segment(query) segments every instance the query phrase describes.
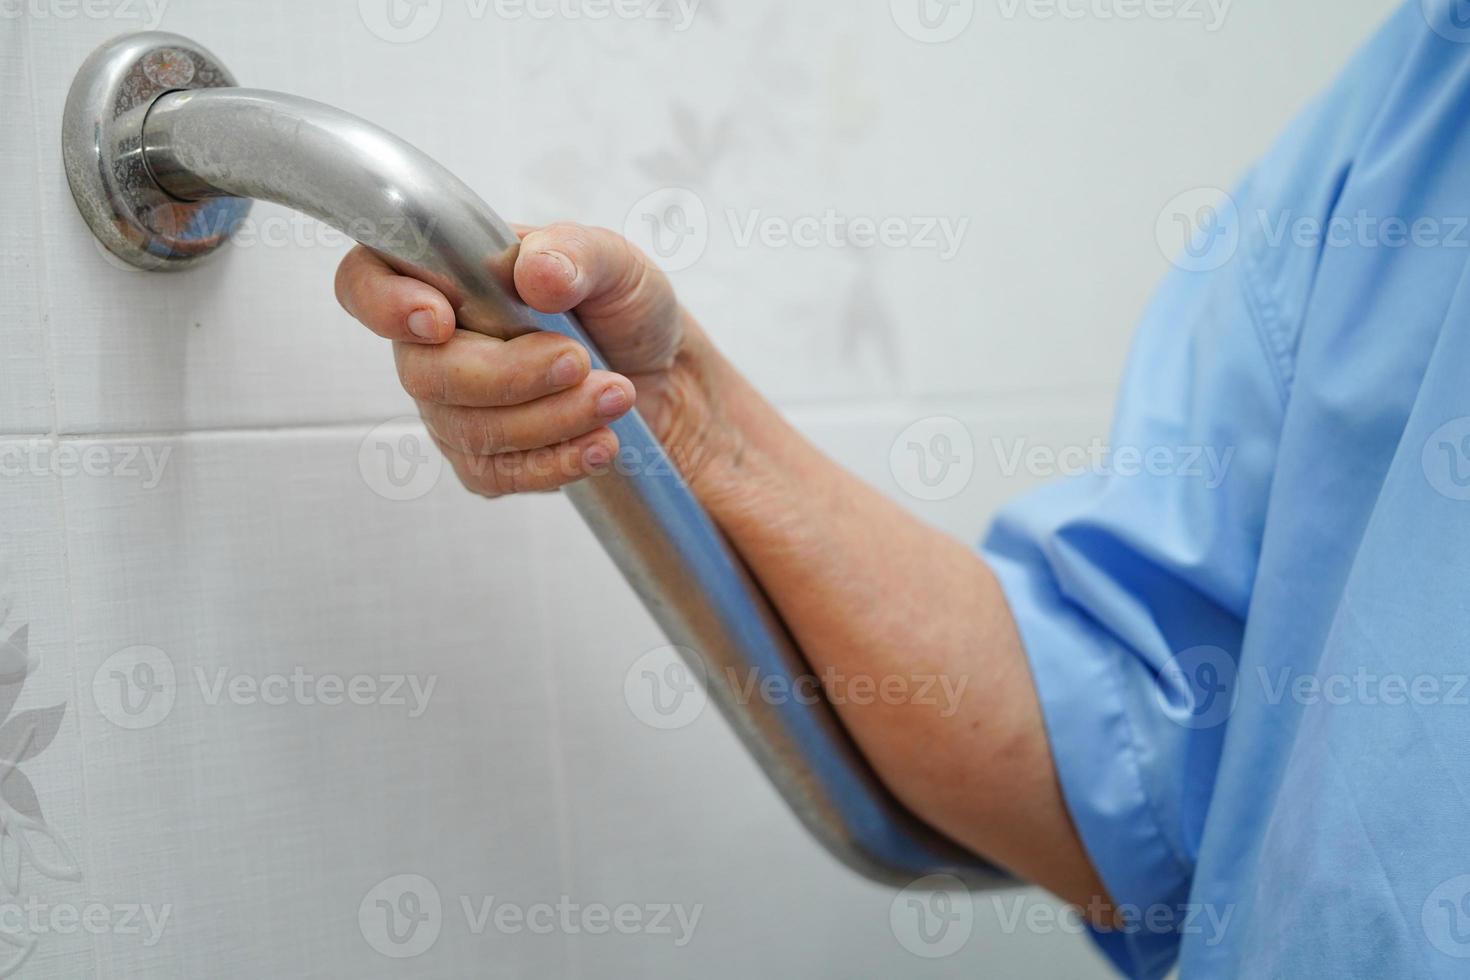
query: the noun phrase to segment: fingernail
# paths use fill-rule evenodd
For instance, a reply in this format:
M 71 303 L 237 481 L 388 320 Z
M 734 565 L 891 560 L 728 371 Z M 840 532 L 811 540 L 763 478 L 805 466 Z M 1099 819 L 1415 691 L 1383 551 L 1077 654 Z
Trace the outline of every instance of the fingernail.
M 564 387 L 575 383 L 580 375 L 580 362 L 576 355 L 566 352 L 555 360 L 550 370 L 550 381 L 553 386 Z
M 577 274 L 576 268 L 572 261 L 563 253 L 552 250 L 544 250 L 540 254 L 545 257 L 551 259 L 558 267 L 565 282 L 569 284 L 575 281 Z
M 407 325 L 410 332 L 421 339 L 430 340 L 436 339 L 437 333 L 436 321 L 432 311 L 425 309 L 419 309 L 410 314 L 407 320 Z
M 583 458 L 585 466 L 589 469 L 599 469 L 606 465 L 611 459 L 611 453 L 608 447 L 601 443 L 595 443 L 584 451 Z
M 599 396 L 596 404 L 597 410 L 602 416 L 611 417 L 621 414 L 626 409 L 628 402 L 627 393 L 619 386 L 609 386 Z

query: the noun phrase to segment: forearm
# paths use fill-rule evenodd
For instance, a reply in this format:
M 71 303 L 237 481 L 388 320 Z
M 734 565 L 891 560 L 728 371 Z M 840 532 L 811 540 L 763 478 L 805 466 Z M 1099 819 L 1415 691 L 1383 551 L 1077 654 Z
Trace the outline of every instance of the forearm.
M 1029 669 L 1003 595 L 991 571 L 973 550 L 924 524 L 816 451 L 713 350 L 703 352 L 702 383 L 718 406 L 713 423 L 728 429 L 723 449 L 699 468 L 696 491 L 772 599 L 860 748 L 888 787 L 916 814 L 971 849 L 1079 905 L 1095 905 L 1103 890 L 1080 845 L 1061 798 Z
M 685 476 L 772 598 L 859 746 L 893 792 L 922 818 L 974 850 L 1075 902 L 1088 905 L 1101 893 L 1062 804 L 1031 679 L 1006 604 L 989 569 L 969 549 L 925 526 L 818 454 L 729 366 L 679 304 L 666 277 L 623 238 L 604 230 L 566 224 L 525 230 L 513 271 L 520 299 L 545 314 L 574 310 L 609 365 L 595 370 L 584 347 L 556 333 L 532 332 L 507 341 L 455 328 L 453 304 L 429 285 L 400 275 L 365 247 L 353 250 L 340 268 L 336 287 L 345 308 L 394 344 L 399 375 L 465 487 L 488 496 L 552 489 L 605 470 L 618 446 L 611 423 L 636 402 Z

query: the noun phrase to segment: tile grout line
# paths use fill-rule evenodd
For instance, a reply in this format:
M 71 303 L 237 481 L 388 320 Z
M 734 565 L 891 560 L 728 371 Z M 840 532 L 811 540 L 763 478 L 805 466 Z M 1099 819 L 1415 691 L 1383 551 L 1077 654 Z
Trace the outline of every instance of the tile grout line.
M 978 394 L 952 398 L 943 396 L 893 396 L 874 401 L 853 398 L 805 401 L 775 401 L 776 408 L 791 419 L 819 419 L 833 412 L 861 410 L 858 421 L 891 411 L 907 416 L 916 411 L 998 414 L 1025 412 L 1060 414 L 1088 410 L 1109 403 L 1113 388 L 1109 386 L 1081 389 L 1028 389 L 1015 392 Z M 206 436 L 263 436 L 292 433 L 313 434 L 363 430 L 392 422 L 417 423 L 411 414 L 312 422 L 171 429 L 108 430 L 59 432 L 59 411 L 53 390 L 52 404 L 53 426 L 49 432 L 0 432 L 0 442 L 42 439 L 60 442 L 185 439 Z M 48 362 L 48 383 L 54 380 L 54 366 Z
M 78 832 L 83 839 L 77 841 L 83 894 L 92 898 L 92 882 L 87 873 L 93 853 L 92 849 L 90 804 L 91 800 L 86 753 L 88 741 L 84 727 L 81 694 L 81 667 L 76 632 L 76 607 L 69 518 L 64 480 L 56 479 L 54 500 L 60 535 L 65 623 L 64 644 L 69 653 L 74 726 L 76 731 L 80 812 Z M 32 185 L 38 212 L 37 236 L 41 247 L 36 252 L 38 267 L 36 281 L 37 297 L 41 313 L 46 381 L 51 413 L 51 438 L 59 441 L 60 417 L 57 351 L 52 335 L 50 274 L 52 270 L 47 251 L 54 229 L 41 203 L 45 201 L 42 174 L 46 171 L 38 164 Z M 25 52 L 27 82 L 34 106 L 38 104 L 32 22 L 27 18 L 21 37 Z M 101 939 L 100 934 L 91 940 L 92 975 L 99 980 L 103 977 Z M 44 146 L 39 112 L 32 112 L 32 134 L 37 155 Z
M 236 436 L 253 437 L 283 434 L 317 434 L 352 431 L 363 432 L 377 426 L 400 421 L 410 425 L 417 421 L 413 416 L 405 414 L 382 419 L 345 420 L 338 422 L 312 422 L 257 426 L 226 426 L 191 429 L 118 430 L 101 430 L 93 432 L 6 433 L 0 432 L 0 442 L 41 439 L 63 442 L 90 442 L 95 441 L 188 439 L 203 436 Z
M 556 800 L 556 821 L 559 867 L 563 893 L 575 895 L 575 849 L 573 844 L 571 823 L 572 803 L 567 776 L 566 751 L 563 728 L 564 724 L 558 696 L 562 687 L 560 654 L 555 654 L 541 658 L 550 734 L 549 754 L 553 793 Z M 539 615 L 537 619 L 538 631 L 544 641 L 551 636 L 544 626 L 550 615 L 546 597 L 557 593 L 546 578 L 547 564 L 543 558 L 534 562 L 532 576 Z M 580 964 L 576 945 L 569 934 L 562 937 L 562 950 L 572 977 L 580 977 Z

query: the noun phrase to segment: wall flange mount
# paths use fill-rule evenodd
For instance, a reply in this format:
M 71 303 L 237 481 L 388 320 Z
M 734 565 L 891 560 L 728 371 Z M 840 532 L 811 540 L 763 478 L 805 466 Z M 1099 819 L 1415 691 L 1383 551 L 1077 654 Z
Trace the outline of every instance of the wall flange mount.
M 95 51 L 81 67 L 68 94 L 62 126 L 64 167 L 76 205 L 100 244 L 130 266 L 157 271 L 187 268 L 224 245 L 249 212 L 252 202 L 244 198 L 220 197 L 183 202 L 162 191 L 149 171 L 143 154 L 143 125 L 158 96 L 175 91 L 236 86 L 235 78 L 208 50 L 183 36 L 153 32 L 119 37 Z

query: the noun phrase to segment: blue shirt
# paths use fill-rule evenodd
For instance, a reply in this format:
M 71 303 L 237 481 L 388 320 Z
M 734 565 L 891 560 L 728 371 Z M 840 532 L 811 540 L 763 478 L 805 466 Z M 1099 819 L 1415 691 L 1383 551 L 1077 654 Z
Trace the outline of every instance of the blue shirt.
M 1086 475 L 1047 487 L 1002 512 L 983 546 L 1013 609 L 1035 679 L 1064 795 L 1081 838 L 1126 922 L 1096 938 L 1120 969 L 1134 977 L 1161 977 L 1178 958 L 1183 977 L 1470 977 L 1470 255 L 1470 21 L 1463 0 L 1413 0 L 1391 20 L 1232 193 L 1196 214 L 1197 232 L 1143 318 L 1124 380 L 1111 442 L 1114 455 Z

